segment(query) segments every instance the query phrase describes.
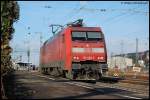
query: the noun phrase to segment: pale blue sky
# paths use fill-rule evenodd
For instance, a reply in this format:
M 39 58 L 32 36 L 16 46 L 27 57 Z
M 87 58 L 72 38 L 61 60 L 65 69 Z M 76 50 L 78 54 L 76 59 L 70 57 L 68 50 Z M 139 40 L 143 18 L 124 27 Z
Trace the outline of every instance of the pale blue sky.
M 61 24 L 63 25 L 69 22 L 74 21 L 82 17 L 84 22 L 87 26 L 91 26 L 95 27 L 96 26 L 101 27 L 105 35 L 107 47 L 108 55 L 109 57 L 111 52 L 115 54 L 120 54 L 121 52 L 121 42 L 122 40 L 124 44 L 123 49 L 124 53 L 135 52 L 135 39 L 138 38 L 139 40 L 139 51 L 143 51 L 148 49 L 149 47 L 149 11 L 149 5 L 148 1 L 140 1 L 140 3 L 134 3 L 126 4 L 128 3 L 123 3 L 123 1 L 81 1 L 83 2 L 77 1 L 18 1 L 20 8 L 20 17 L 18 21 L 19 22 L 14 23 L 15 32 L 14 35 L 13 39 L 10 44 L 11 44 L 15 52 L 13 52 L 13 58 L 16 58 L 22 55 L 22 61 L 27 62 L 27 43 L 26 41 L 30 40 L 31 58 L 31 62 L 34 64 L 38 65 L 39 61 L 39 53 L 40 39 L 40 35 L 35 32 L 42 32 L 43 40 L 43 42 L 47 40 L 51 35 L 52 37 L 51 28 L 48 26 L 51 24 Z M 29 31 L 31 33 L 30 38 L 28 35 Z M 100 10 L 105 9 L 106 11 L 102 11 Z M 27 28 L 30 27 L 30 29 Z

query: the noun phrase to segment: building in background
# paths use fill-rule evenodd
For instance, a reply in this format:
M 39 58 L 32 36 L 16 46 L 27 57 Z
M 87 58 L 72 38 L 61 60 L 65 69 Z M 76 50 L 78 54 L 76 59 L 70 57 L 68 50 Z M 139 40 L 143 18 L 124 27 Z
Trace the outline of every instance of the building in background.
M 114 55 L 110 58 L 108 58 L 108 64 L 109 68 L 112 68 L 117 67 L 119 69 L 124 70 L 129 69 L 127 70 L 131 69 L 132 69 L 132 68 L 136 63 L 136 53 L 128 53 L 126 54 Z M 138 63 L 142 69 L 142 71 L 149 71 L 149 50 L 141 52 L 138 52 L 138 60 L 137 58 L 138 62 Z
M 109 68 L 115 68 L 116 67 L 121 70 L 124 70 L 128 68 L 133 66 L 133 60 L 130 58 L 123 57 L 117 56 L 116 57 L 112 57 L 108 59 L 108 64 Z
M 18 62 L 14 60 L 12 60 L 12 66 L 14 70 L 36 70 L 37 69 L 35 64 L 34 66 L 32 63 Z

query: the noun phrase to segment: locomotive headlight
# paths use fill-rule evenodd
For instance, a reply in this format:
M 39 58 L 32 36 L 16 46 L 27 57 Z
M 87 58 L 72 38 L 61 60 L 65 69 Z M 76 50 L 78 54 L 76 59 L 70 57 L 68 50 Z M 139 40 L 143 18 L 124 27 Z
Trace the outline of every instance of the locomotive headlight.
M 75 56 L 74 56 L 73 59 L 77 59 L 78 61 L 79 57 Z
M 101 58 L 101 60 L 105 58 L 103 57 L 98 57 L 96 58 L 100 60 Z
M 85 52 L 84 51 L 84 48 L 72 48 L 72 52 L 81 53 Z
M 104 59 L 104 57 L 100 57 L 100 59 Z
M 74 59 L 76 59 L 75 55 L 73 58 Z

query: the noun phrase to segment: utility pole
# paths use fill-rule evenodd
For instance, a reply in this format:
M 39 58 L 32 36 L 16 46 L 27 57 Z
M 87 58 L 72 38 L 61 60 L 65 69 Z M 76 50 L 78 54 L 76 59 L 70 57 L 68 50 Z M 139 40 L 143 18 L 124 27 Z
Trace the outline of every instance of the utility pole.
M 124 54 L 124 44 L 123 39 L 120 44 L 121 46 L 121 58 L 120 67 L 124 67 L 125 63 Z M 122 71 L 122 68 L 121 69 Z
M 30 67 L 30 66 L 29 62 L 30 64 L 30 50 L 29 47 L 27 51 L 28 61 L 28 72 Z
M 42 40 L 43 39 L 42 32 L 34 32 L 40 35 L 40 41 L 39 54 L 39 67 L 40 65 L 40 57 L 41 59 L 40 55 L 42 43 L 43 43 Z M 40 70 L 41 70 L 41 69 L 40 68 Z
M 121 44 L 121 56 L 122 58 L 124 54 L 122 53 L 124 53 L 123 50 L 124 44 L 122 39 Z
M 43 40 L 42 32 L 35 32 L 35 33 L 40 35 L 40 48 L 42 45 L 42 38 Z
M 136 56 L 135 61 L 136 59 L 135 64 L 134 68 L 133 66 L 134 69 L 133 70 L 135 71 L 134 76 L 134 78 L 137 78 L 137 72 L 141 72 L 140 71 L 141 69 L 139 64 L 138 61 L 139 56 L 138 55 L 138 38 L 136 38 Z M 135 69 L 136 66 L 136 71 Z M 137 70 L 138 67 L 138 71 Z
M 28 36 L 29 36 L 28 39 L 29 37 L 28 44 L 28 48 L 27 52 L 28 62 L 28 70 L 29 72 L 30 64 L 30 35 L 31 33 L 29 31 Z M 27 28 L 30 29 L 30 27 Z
M 42 33 L 43 32 L 38 33 L 40 34 L 40 49 L 42 45 L 42 38 L 43 40 Z
M 111 68 L 115 67 L 112 65 L 114 65 L 113 56 L 113 52 L 111 52 L 110 65 Z
M 43 37 L 42 36 L 42 32 L 40 35 L 40 48 L 42 45 L 42 41 Z
M 19 56 L 19 61 L 22 62 L 22 55 Z
M 42 45 L 43 42 L 42 41 L 43 39 L 42 32 L 34 32 L 40 35 L 40 44 L 39 51 L 40 51 L 42 50 L 40 49 Z M 39 52 L 39 53 L 40 53 L 41 52 Z
M 138 38 L 136 38 L 136 64 L 138 64 Z

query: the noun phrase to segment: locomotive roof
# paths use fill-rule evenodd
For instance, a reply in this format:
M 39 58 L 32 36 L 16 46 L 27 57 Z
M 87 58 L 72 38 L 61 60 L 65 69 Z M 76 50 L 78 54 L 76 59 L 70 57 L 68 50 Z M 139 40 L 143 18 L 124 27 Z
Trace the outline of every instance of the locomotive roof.
M 67 30 L 67 28 L 71 28 L 72 31 L 90 31 L 88 32 L 92 31 L 90 32 L 95 31 L 101 31 L 101 28 L 99 27 L 72 27 L 70 26 L 66 28 Z M 64 30 L 66 30 L 64 29 L 60 31 L 52 37 L 51 37 L 47 40 L 45 41 L 43 46 L 48 42 L 52 40 L 56 35 L 61 34 L 62 31 L 62 35 Z
M 72 31 L 101 31 L 101 28 L 99 27 L 70 27 Z

